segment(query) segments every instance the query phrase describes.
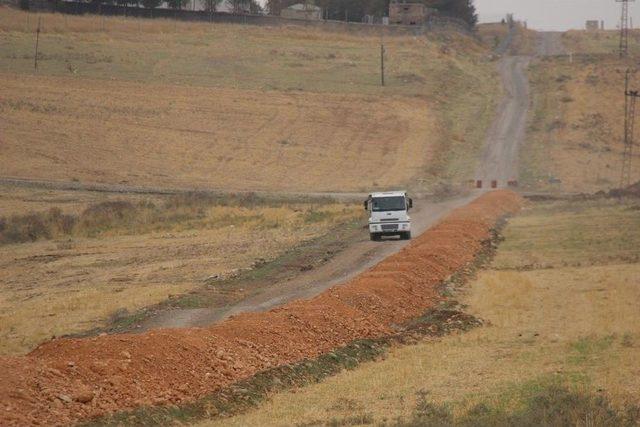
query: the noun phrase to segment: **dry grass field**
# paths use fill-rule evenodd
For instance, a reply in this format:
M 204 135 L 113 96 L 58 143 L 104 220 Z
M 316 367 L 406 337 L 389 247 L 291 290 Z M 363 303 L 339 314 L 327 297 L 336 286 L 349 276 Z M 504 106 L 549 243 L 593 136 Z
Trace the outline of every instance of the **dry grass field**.
M 368 363 L 312 386 L 274 396 L 259 409 L 244 415 L 202 425 L 343 425 L 354 419 L 368 424 L 431 425 L 413 420 L 429 420 L 435 425 L 449 425 L 454 420 L 493 425 L 505 414 L 521 413 L 528 422 L 541 413 L 525 412 L 550 398 L 549 410 L 567 405 L 571 412 L 580 413 L 582 401 L 574 396 L 598 396 L 608 399 L 613 410 L 640 403 L 637 392 L 640 386 L 637 360 L 640 356 L 640 320 L 637 302 L 640 298 L 640 267 L 638 202 L 622 205 L 602 200 L 583 203 L 556 202 L 532 206 L 521 215 L 512 219 L 505 231 L 505 238 L 490 269 L 486 270 L 460 295 L 469 312 L 485 320 L 485 326 L 465 333 L 392 350 L 384 360 Z M 613 419 L 610 413 L 600 414 L 593 405 L 592 420 Z M 563 388 L 579 395 L 564 395 Z
M 624 99 L 624 72 L 629 67 L 633 68 L 635 54 L 640 54 L 637 43 L 631 42 L 631 56 L 628 61 L 620 60 L 613 51 L 617 33 L 611 32 L 588 33 L 583 31 L 575 31 L 564 34 L 563 40 L 566 50 L 573 53 L 573 63 L 568 56 L 542 59 L 533 65 L 530 71 L 534 104 L 528 130 L 529 140 L 522 152 L 522 181 L 527 187 L 545 190 L 594 192 L 619 186 L 622 157 L 622 150 Z M 632 181 L 640 180 L 640 156 L 634 156 Z M 633 75 L 632 88 L 638 86 L 638 77 Z
M 33 70 L 33 32 L 37 16 L 0 8 L 0 91 L 1 169 L 4 176 L 95 182 L 234 189 L 307 191 L 349 191 L 406 185 L 429 187 L 440 181 L 461 182 L 468 178 L 499 94 L 495 72 L 483 46 L 461 35 L 440 33 L 426 37 L 385 37 L 387 87 L 379 87 L 379 37 L 297 28 L 265 28 L 112 18 L 84 17 L 43 14 L 38 71 Z
M 66 215 L 79 215 L 75 225 L 65 233 L 57 229 L 33 242 L 0 244 L 0 354 L 21 354 L 54 335 L 80 332 L 107 324 L 110 320 L 210 284 L 206 279 L 212 276 L 225 277 L 274 259 L 284 252 L 344 224 L 359 220 L 362 215 L 360 207 L 328 202 L 293 202 L 287 203 L 242 201 L 235 203 L 225 200 L 198 203 L 161 197 L 149 198 L 134 196 L 103 197 L 97 200 L 94 193 L 73 192 L 68 194 L 38 190 L 7 191 L 12 195 L 10 206 L 57 206 Z M 15 213 L 3 219 L 0 240 L 17 218 L 24 218 Z M 27 224 L 33 230 L 37 225 L 37 217 Z M 52 196 L 59 197 L 57 202 L 52 201 Z
M 418 99 L 374 99 L 370 96 L 273 92 L 269 93 L 251 90 L 202 88 L 52 77 L 10 75 L 4 77 L 2 107 L 4 128 L 0 169 L 8 176 L 88 182 L 210 188 L 297 191 L 330 191 L 361 190 L 375 184 L 386 187 L 405 182 L 424 171 L 425 164 L 433 157 L 434 145 L 427 143 L 436 121 L 426 104 Z M 42 125 L 29 127 L 29 122 Z
M 465 181 L 472 172 L 500 91 L 494 63 L 482 43 L 454 33 L 434 33 L 427 37 L 385 36 L 387 86 L 379 86 L 379 53 L 381 37 L 296 27 L 277 28 L 135 19 L 26 13 L 0 6 L 0 177 L 175 188 L 306 192 L 371 190 L 401 186 L 424 190 Z M 306 201 L 239 203 L 227 200 L 201 205 L 169 203 L 167 197 L 26 188 L 4 185 L 0 187 L 0 354 L 22 353 L 52 335 L 80 332 L 109 323 L 109 318 L 203 288 L 207 276 L 227 274 L 296 250 L 298 245 L 361 219 L 361 206 Z M 34 32 L 39 18 L 42 22 L 37 71 L 33 67 Z

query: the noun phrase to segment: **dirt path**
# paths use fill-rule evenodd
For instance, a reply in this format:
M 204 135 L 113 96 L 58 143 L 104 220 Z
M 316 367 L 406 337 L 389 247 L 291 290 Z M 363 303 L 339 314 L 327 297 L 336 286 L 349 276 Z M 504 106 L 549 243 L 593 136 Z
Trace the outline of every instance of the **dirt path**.
M 506 187 L 508 181 L 517 180 L 519 175 L 518 164 L 519 151 L 525 139 L 526 125 L 530 102 L 530 89 L 526 72 L 532 58 L 528 56 L 506 56 L 500 61 L 499 68 L 504 90 L 504 97 L 499 106 L 496 118 L 487 136 L 486 146 L 482 156 L 482 161 L 476 170 L 476 179 L 482 179 L 485 186 L 489 186 L 491 181 L 496 180 L 499 187 Z M 556 32 L 539 32 L 537 40 L 536 53 L 538 57 L 566 54 L 562 43 L 562 33 Z
M 242 301 L 224 308 L 181 309 L 162 312 L 144 322 L 141 326 L 142 331 L 156 328 L 169 327 L 206 326 L 242 312 L 264 311 L 292 300 L 312 297 L 330 287 L 348 280 L 404 247 L 408 242 L 397 241 L 371 242 L 363 239 L 352 244 L 319 268 L 304 272 L 292 279 L 284 282 L 276 282 Z M 526 71 L 530 58 L 523 56 L 506 56 L 500 61 L 499 70 L 503 83 L 505 96 L 498 109 L 496 118 L 487 136 L 486 147 L 476 174 L 478 178 L 486 181 L 497 180 L 500 187 L 505 187 L 508 180 L 517 179 L 519 149 L 525 137 L 525 128 L 529 104 L 529 88 Z M 411 213 L 415 237 L 434 224 L 448 212 L 471 201 L 479 194 L 475 193 L 470 195 L 439 203 L 430 203 L 423 200 L 416 200 L 416 210 Z M 551 36 L 543 39 L 541 51 L 552 51 L 546 48 L 548 43 L 552 43 L 555 39 Z
M 251 312 L 264 311 L 296 299 L 310 298 L 330 287 L 349 280 L 407 245 L 408 241 L 392 240 L 373 242 L 368 239 L 368 234 L 363 230 L 363 239 L 355 242 L 337 254 L 328 262 L 319 267 L 302 273 L 291 280 L 275 283 L 262 289 L 257 293 L 231 306 L 218 308 L 181 309 L 164 311 L 142 323 L 140 331 L 163 327 L 206 326 L 242 312 Z M 415 236 L 420 234 L 437 222 L 450 211 L 466 204 L 477 196 L 470 195 L 443 202 L 429 203 L 423 200 L 415 200 L 416 209 L 411 213 Z
M 531 58 L 524 56 L 506 56 L 500 61 L 499 68 L 504 90 L 504 98 L 499 105 L 496 118 L 488 133 L 486 146 L 482 156 L 482 161 L 478 167 L 476 174 L 476 179 L 483 180 L 485 186 L 489 186 L 491 181 L 496 180 L 499 187 L 507 187 L 507 181 L 518 179 L 518 161 L 519 149 L 524 140 L 526 123 L 529 104 L 529 86 L 526 71 Z

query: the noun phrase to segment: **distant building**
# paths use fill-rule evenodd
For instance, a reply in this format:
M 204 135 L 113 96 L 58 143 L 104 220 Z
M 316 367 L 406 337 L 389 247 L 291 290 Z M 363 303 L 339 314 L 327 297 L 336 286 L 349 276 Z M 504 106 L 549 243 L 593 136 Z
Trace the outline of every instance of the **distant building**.
M 600 21 L 598 20 L 587 20 L 585 26 L 586 30 L 589 31 L 597 31 L 600 27 Z
M 424 25 L 427 21 L 430 15 L 434 14 L 437 10 L 427 7 L 424 3 L 413 2 L 402 0 L 392 0 L 389 6 L 389 23 L 397 25 Z
M 322 20 L 322 10 L 321 8 L 310 3 L 298 3 L 281 10 L 280 15 L 282 17 L 292 19 L 315 20 Z

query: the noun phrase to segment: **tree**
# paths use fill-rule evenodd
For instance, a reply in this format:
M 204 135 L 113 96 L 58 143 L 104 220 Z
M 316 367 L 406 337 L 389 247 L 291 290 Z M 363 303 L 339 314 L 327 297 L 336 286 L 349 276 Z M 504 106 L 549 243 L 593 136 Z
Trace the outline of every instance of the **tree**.
M 167 0 L 167 3 L 170 8 L 179 10 L 185 7 L 189 1 L 190 0 Z
M 264 12 L 264 8 L 255 0 L 250 0 L 250 6 L 249 4 L 250 13 L 253 14 L 263 14 Z
M 217 7 L 221 4 L 223 0 L 200 0 L 200 2 L 206 12 L 215 12 L 217 11 Z
M 160 6 L 162 2 L 162 0 L 141 0 L 141 2 L 144 8 L 150 9 L 154 9 Z
M 232 13 L 237 14 L 245 13 L 250 7 L 250 0 L 227 0 L 232 9 Z
M 474 26 L 477 22 L 478 18 L 475 7 L 472 0 L 433 0 L 429 6 L 437 9 L 443 15 L 457 18 L 466 21 L 470 26 Z

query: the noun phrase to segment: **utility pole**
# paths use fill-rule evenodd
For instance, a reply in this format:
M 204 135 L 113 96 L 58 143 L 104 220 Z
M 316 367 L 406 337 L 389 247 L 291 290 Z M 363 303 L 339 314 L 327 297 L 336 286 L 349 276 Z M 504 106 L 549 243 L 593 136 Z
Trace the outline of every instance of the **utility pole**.
M 629 18 L 629 2 L 634 0 L 617 0 L 615 1 L 621 3 L 621 14 L 620 29 L 619 52 L 620 58 L 627 57 L 628 53 L 628 36 L 630 23 Z
M 625 102 L 624 137 L 623 160 L 620 184 L 620 188 L 623 189 L 631 184 L 631 172 L 633 156 L 635 113 L 636 101 L 640 96 L 639 91 L 635 90 L 633 91 L 629 90 L 629 86 L 630 70 L 627 70 L 625 77 Z
M 381 64 L 381 86 L 385 86 L 384 64 L 384 45 L 385 44 L 381 43 L 380 48 L 381 48 L 380 52 Z
M 381 76 L 381 86 L 385 87 L 385 80 L 384 59 L 384 27 L 382 27 L 381 30 L 380 52 Z
M 37 71 L 38 63 L 38 55 L 39 39 L 39 35 L 41 31 L 41 17 L 38 17 L 38 23 L 36 31 L 36 41 L 35 45 L 34 64 L 34 70 Z

